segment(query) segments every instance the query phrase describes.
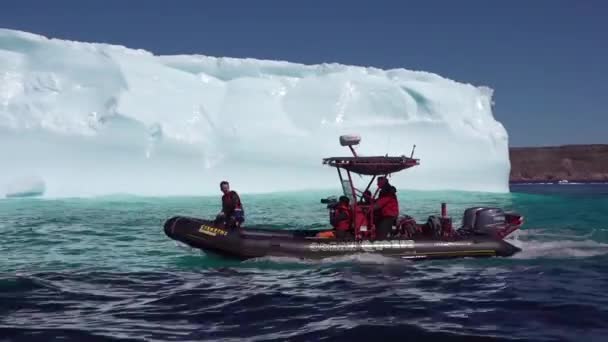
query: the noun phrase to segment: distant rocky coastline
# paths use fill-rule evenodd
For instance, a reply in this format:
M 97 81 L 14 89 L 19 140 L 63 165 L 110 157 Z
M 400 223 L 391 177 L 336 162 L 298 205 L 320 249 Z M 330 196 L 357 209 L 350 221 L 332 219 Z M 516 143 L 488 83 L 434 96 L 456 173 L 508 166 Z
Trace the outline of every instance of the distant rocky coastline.
M 571 145 L 544 147 L 511 147 L 509 152 L 511 164 L 510 183 L 530 183 L 551 182 L 556 183 L 560 181 L 575 182 L 608 182 L 608 144 L 597 144 L 595 145 Z

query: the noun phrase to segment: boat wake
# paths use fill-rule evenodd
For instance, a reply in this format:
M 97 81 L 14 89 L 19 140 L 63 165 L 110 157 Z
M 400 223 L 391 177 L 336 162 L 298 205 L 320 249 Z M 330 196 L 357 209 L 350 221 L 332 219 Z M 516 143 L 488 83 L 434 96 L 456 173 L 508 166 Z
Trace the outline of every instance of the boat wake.
M 308 259 L 286 256 L 269 256 L 247 259 L 242 262 L 243 265 L 267 263 L 288 264 L 311 265 L 337 264 L 346 263 L 354 263 L 379 265 L 401 264 L 413 261 L 399 259 L 371 253 L 360 253 L 356 254 L 353 254 L 341 256 L 329 257 L 322 259 Z M 179 248 L 196 256 L 208 256 L 205 252 L 199 249 L 191 247 L 184 243 L 176 241 L 174 244 Z
M 551 259 L 586 258 L 604 255 L 608 255 L 608 243 L 599 242 L 592 239 L 593 231 L 583 235 L 562 233 L 539 229 L 531 229 L 516 233 L 506 239 L 506 241 L 522 249 L 522 251 L 512 256 L 513 259 Z M 358 253 L 348 255 L 329 257 L 316 260 L 285 256 L 269 256 L 244 260 L 241 265 L 259 265 L 264 263 L 287 265 L 306 265 L 317 266 L 342 264 L 381 265 L 414 264 L 416 261 L 390 257 L 372 253 Z M 205 252 L 177 241 L 175 245 L 198 256 L 206 256 Z
M 354 254 L 324 258 L 322 259 L 302 259 L 294 257 L 286 257 L 270 256 L 251 259 L 243 262 L 246 263 L 258 263 L 262 262 L 283 263 L 287 264 L 290 263 L 310 265 L 322 265 L 326 264 L 329 265 L 333 264 L 352 263 L 379 265 L 402 264 L 405 262 L 413 262 L 408 260 L 404 260 L 397 258 L 393 258 L 377 254 L 369 253 L 360 253 Z
M 512 257 L 516 259 L 559 258 L 580 258 L 591 257 L 608 254 L 608 244 L 599 242 L 591 239 L 594 231 L 583 235 L 552 233 L 548 233 L 541 229 L 533 229 L 518 232 L 506 240 L 508 242 L 522 249 L 523 250 Z

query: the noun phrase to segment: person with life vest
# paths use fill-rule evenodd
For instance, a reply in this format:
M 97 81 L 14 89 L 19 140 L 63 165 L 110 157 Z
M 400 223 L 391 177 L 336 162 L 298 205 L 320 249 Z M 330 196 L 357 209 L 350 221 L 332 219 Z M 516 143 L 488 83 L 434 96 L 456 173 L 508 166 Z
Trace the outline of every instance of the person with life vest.
M 334 227 L 335 231 L 335 236 L 338 238 L 345 238 L 350 235 L 351 225 L 352 220 L 351 216 L 350 199 L 345 196 L 341 196 L 337 205 L 333 216 L 330 221 L 330 224 Z
M 325 231 L 321 232 L 316 235 L 317 237 L 326 238 L 332 238 L 345 239 L 353 236 L 351 233 L 351 224 L 352 220 L 351 216 L 350 199 L 345 196 L 341 196 L 339 200 L 331 210 L 330 223 L 334 229 L 330 231 Z
M 396 193 L 397 191 L 395 187 L 391 185 L 385 177 L 379 177 L 377 181 L 377 185 L 380 190 L 379 194 L 374 206 L 376 229 L 376 239 L 386 239 L 389 235 L 393 226 L 396 222 L 399 212 L 399 206 Z
M 371 203 L 372 198 L 372 194 L 370 190 L 365 190 L 362 195 L 361 199 L 358 203 L 358 205 L 370 205 Z
M 226 181 L 222 181 L 220 184 L 220 188 L 223 194 L 222 199 L 222 211 L 218 214 L 216 218 L 216 222 L 223 222 L 225 227 L 230 228 L 237 227 L 237 228 L 241 226 L 245 219 L 243 207 L 239 196 L 236 191 L 230 189 L 229 183 Z

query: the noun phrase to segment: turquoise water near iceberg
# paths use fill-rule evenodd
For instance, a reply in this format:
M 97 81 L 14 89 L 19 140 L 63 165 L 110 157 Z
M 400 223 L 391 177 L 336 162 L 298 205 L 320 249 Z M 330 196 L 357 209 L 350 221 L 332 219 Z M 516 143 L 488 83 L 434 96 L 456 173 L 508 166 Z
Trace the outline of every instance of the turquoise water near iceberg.
M 474 339 L 581 340 L 601 340 L 608 331 L 608 204 L 608 185 L 517 185 L 510 194 L 399 191 L 401 210 L 420 220 L 439 212 L 441 200 L 448 203 L 448 211 L 458 223 L 464 208 L 477 205 L 498 206 L 524 214 L 526 225 L 512 240 L 524 250 L 512 258 L 468 259 L 414 262 L 364 255 L 315 262 L 284 258 L 269 258 L 240 262 L 208 256 L 167 239 L 162 232 L 162 222 L 172 215 L 214 216 L 220 207 L 219 196 L 197 197 L 147 198 L 132 196 L 110 196 L 94 198 L 38 199 L 0 199 L 0 336 L 11 340 L 50 340 L 61 337 L 70 340 L 219 340 L 242 339 L 271 340 L 365 339 L 369 336 L 399 341 L 405 334 L 410 338 Z M 315 192 L 242 195 L 249 225 L 269 225 L 282 229 L 327 227 L 327 212 L 319 199 L 338 192 Z

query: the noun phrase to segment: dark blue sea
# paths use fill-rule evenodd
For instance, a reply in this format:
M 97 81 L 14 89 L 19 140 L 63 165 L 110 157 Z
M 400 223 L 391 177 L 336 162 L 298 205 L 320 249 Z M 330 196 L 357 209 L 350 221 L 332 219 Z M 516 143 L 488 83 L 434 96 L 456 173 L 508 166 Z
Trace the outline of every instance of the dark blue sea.
M 0 341 L 418 341 L 422 340 L 453 341 L 608 341 L 608 185 L 571 184 L 565 185 L 514 185 L 510 194 L 399 191 L 401 210 L 421 220 L 440 211 L 440 201 L 447 201 L 449 212 L 457 223 L 466 207 L 478 205 L 499 206 L 522 213 L 526 219 L 524 228 L 511 240 L 524 250 L 510 258 L 427 261 L 396 260 L 364 254 L 315 262 L 286 258 L 269 258 L 240 262 L 213 257 L 170 241 L 162 232 L 163 221 L 174 215 L 214 216 L 219 208 L 219 197 L 190 197 L 148 198 L 129 196 L 82 198 L 0 199 Z M 327 227 L 327 213 L 318 200 L 333 193 L 304 193 L 242 195 L 250 224 L 269 224 L 278 228 Z

